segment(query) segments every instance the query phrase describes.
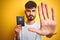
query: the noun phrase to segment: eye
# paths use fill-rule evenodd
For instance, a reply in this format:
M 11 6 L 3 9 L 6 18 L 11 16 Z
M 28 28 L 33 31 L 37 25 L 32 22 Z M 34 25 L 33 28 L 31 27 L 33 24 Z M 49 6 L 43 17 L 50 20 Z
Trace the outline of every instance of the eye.
M 32 10 L 32 12 L 35 12 L 35 10 Z

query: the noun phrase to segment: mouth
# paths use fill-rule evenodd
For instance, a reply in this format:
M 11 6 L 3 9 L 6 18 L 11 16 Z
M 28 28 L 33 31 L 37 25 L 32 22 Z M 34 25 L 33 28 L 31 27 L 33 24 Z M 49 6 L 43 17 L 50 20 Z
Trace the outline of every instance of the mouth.
M 32 18 L 34 16 L 28 16 Z

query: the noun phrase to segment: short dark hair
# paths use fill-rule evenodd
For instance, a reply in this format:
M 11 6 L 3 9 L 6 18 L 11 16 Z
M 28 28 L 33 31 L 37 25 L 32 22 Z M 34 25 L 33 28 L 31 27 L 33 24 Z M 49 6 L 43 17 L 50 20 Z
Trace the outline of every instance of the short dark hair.
M 29 1 L 25 4 L 25 8 L 31 8 L 35 7 L 36 9 L 37 5 L 34 1 Z

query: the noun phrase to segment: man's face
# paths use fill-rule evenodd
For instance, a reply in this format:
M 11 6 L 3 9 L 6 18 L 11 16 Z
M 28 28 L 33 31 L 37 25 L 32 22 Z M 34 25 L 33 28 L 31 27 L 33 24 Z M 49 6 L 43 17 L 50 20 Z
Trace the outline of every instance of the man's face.
M 26 8 L 25 13 L 28 20 L 31 21 L 35 19 L 36 15 L 36 8 L 35 7 L 30 9 L 28 8 Z

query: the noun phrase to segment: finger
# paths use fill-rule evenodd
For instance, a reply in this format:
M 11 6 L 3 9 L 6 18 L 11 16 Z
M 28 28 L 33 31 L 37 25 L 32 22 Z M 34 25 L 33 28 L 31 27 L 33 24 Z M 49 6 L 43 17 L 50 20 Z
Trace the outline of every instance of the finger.
M 22 25 L 17 25 L 16 29 L 17 28 L 21 30 L 22 29 Z
M 41 3 L 42 12 L 44 19 L 47 19 L 47 17 L 45 9 L 45 4 L 43 3 Z
M 42 11 L 39 5 L 38 7 L 38 11 L 40 19 L 40 20 L 44 20 L 42 13 Z
M 55 9 L 51 8 L 52 14 L 52 19 L 55 20 L 55 15 L 54 10 Z
M 18 27 L 22 27 L 22 25 L 20 24 L 18 25 L 16 26 Z
M 19 29 L 15 29 L 15 33 L 19 33 L 21 31 Z
M 46 3 L 45 6 L 46 10 L 47 18 L 50 18 L 49 13 L 48 5 Z

